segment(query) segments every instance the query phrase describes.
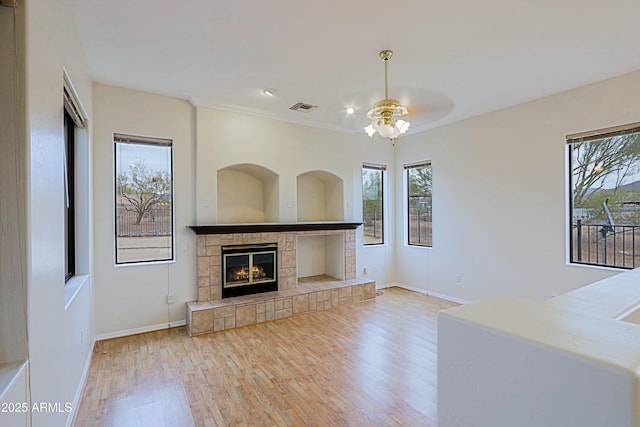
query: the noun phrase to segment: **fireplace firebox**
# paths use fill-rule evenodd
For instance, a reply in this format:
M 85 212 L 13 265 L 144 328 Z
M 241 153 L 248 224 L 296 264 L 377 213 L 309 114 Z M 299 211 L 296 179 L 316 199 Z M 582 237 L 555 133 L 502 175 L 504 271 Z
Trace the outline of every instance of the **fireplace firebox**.
M 266 244 L 222 246 L 222 298 L 259 293 L 277 290 L 277 244 L 273 243 Z

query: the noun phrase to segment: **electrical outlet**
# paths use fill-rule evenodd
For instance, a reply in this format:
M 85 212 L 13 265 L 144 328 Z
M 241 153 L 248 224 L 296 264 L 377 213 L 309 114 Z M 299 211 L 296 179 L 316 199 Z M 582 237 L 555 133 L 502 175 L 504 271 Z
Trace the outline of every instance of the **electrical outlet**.
M 363 276 L 366 276 L 368 272 L 367 267 L 364 267 L 363 270 Z
M 175 303 L 175 294 L 168 294 L 167 297 L 167 304 L 171 304 Z
M 462 281 L 462 276 L 459 274 L 457 274 L 455 278 L 456 283 L 461 283 Z
M 80 343 L 83 344 L 84 344 L 84 330 L 83 328 L 80 332 Z

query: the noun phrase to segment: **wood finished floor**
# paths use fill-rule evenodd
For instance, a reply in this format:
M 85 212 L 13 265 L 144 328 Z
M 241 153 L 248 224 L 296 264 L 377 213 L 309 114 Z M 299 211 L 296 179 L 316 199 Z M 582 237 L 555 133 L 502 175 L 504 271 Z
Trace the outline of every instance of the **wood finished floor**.
M 436 426 L 437 414 L 436 316 L 438 311 L 457 305 L 434 297 L 391 287 L 374 300 L 328 310 L 191 338 L 180 328 L 103 341 L 96 347 L 76 419 L 75 426 L 331 426 Z

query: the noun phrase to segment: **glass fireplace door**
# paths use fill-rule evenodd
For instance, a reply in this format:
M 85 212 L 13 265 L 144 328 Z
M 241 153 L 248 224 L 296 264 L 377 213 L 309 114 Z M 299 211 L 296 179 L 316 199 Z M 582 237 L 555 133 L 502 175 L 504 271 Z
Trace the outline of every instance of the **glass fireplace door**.
M 230 254 L 225 256 L 224 260 L 225 266 L 224 286 L 227 287 L 242 286 L 251 283 L 250 264 L 251 257 L 250 254 Z
M 222 297 L 235 296 L 277 290 L 277 245 L 255 245 L 253 246 L 234 246 L 222 248 L 223 263 L 222 274 Z

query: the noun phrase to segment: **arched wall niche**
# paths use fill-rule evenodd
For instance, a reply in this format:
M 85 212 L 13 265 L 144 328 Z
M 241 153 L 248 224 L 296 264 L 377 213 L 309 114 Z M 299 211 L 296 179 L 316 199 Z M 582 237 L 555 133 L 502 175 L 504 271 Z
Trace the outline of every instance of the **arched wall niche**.
M 344 184 L 343 179 L 329 172 L 320 170 L 314 170 L 298 175 L 297 180 L 297 222 L 304 222 L 327 221 L 344 221 Z
M 218 224 L 279 222 L 279 175 L 272 171 L 262 166 L 254 164 L 236 164 L 217 170 L 217 210 Z

